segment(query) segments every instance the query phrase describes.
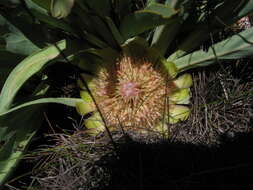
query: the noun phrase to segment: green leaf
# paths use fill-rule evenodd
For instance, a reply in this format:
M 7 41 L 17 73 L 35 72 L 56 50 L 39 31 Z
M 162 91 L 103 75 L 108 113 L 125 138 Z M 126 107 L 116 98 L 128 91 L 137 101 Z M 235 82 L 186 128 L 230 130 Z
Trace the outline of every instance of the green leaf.
M 108 46 L 107 44 L 98 38 L 94 35 L 90 33 L 86 32 L 83 33 L 85 40 L 86 40 L 91 44 L 96 46 L 100 48 L 104 48 Z
M 22 56 L 5 51 L 0 50 L 0 82 L 0 88 L 1 90 L 2 86 L 8 75 L 11 71 L 23 58 L 23 56 Z
M 115 40 L 114 41 L 114 37 L 108 26 L 107 26 L 105 21 L 101 17 L 93 16 L 94 17 L 90 17 L 90 18 L 92 21 L 96 32 L 99 37 L 109 45 L 106 46 L 110 45 L 112 47 L 117 47 L 117 44 Z
M 177 35 L 181 25 L 180 20 L 180 18 L 176 18 L 172 23 L 166 25 L 158 26 L 155 30 L 152 40 L 151 47 L 153 47 L 157 49 L 162 54 L 160 55 L 165 55 L 166 52 L 168 48 L 173 41 L 176 35 Z
M 244 1 L 243 4 L 243 9 L 242 7 L 237 16 L 237 20 L 238 19 L 240 18 L 247 15 L 253 11 L 253 1 L 251 0 L 247 0 L 249 1 Z
M 75 34 L 75 32 L 70 25 L 62 20 L 59 20 L 55 18 L 49 16 L 41 13 L 35 10 L 31 10 L 31 11 L 36 18 L 41 21 L 45 23 L 49 26 L 53 28 L 58 28 L 63 30 L 64 31 Z
M 104 1 L 98 0 L 84 0 L 83 3 L 86 4 L 87 7 L 92 10 L 99 14 L 101 14 L 101 16 L 110 16 L 111 12 L 111 1 L 109 0 L 102 0 Z
M 166 24 L 170 23 L 173 19 L 173 16 L 177 14 L 179 12 L 174 9 L 168 6 L 162 4 L 154 3 L 156 4 L 152 4 L 145 9 L 144 10 L 136 11 L 136 12 L 125 17 L 122 22 L 120 26 L 120 31 L 125 40 L 126 40 L 141 33 L 160 25 Z
M 0 188 L 2 187 L 17 165 L 22 157 L 24 152 L 27 148 L 27 147 L 37 130 L 40 126 L 42 122 L 43 117 L 41 107 L 32 108 L 24 109 L 20 111 L 15 112 L 4 117 L 0 117 L 0 141 L 5 143 L 2 147 L 0 145 Z
M 5 41 L 4 49 L 7 51 L 18 54 L 27 55 L 39 50 L 39 47 L 37 46 L 27 38 L 26 38 L 20 30 L 13 25 L 1 15 L 0 16 L 0 29 L 5 29 L 4 35 L 3 33 L 2 35 L 2 39 L 6 40 Z
M 163 16 L 164 18 L 168 18 L 177 13 L 177 11 L 169 6 L 170 5 L 165 5 L 158 3 L 153 3 L 151 4 L 144 9 L 144 10 L 148 10 L 159 14 Z
M 26 55 L 28 55 L 34 52 L 39 50 L 39 48 L 35 45 L 23 35 L 21 34 L 23 33 L 16 32 L 14 33 L 10 33 L 5 35 L 6 45 L 6 50 L 10 52 L 15 53 Z
M 23 8 L 25 8 L 23 11 L 25 12 L 28 11 L 25 7 L 27 7 L 29 9 L 33 9 L 43 14 L 48 15 L 49 11 L 47 6 L 46 8 L 46 5 L 48 1 L 49 0 L 44 0 L 43 4 L 40 0 L 18 0 L 22 2 Z
M 160 64 L 161 59 L 165 59 L 163 57 L 157 49 L 151 48 L 148 43 L 144 38 L 138 37 L 133 37 L 135 38 L 128 39 L 122 46 L 122 51 L 124 54 L 125 55 L 133 57 L 141 58 L 145 57 L 148 60 L 155 63 Z
M 114 37 L 114 38 L 117 42 L 119 46 L 122 44 L 123 44 L 124 40 L 119 31 L 112 20 L 108 17 L 106 17 L 106 21 Z
M 36 73 L 40 71 L 46 64 L 49 61 L 57 57 L 60 53 L 60 51 L 66 48 L 66 42 L 67 41 L 63 40 L 54 45 L 52 45 L 41 50 L 40 51 L 33 54 L 25 59 L 16 67 L 15 67 L 7 79 L 2 89 L 0 96 L 0 113 L 8 110 L 15 96 L 18 91 L 27 80 Z
M 71 23 L 75 25 L 85 33 L 84 35 L 94 36 L 91 38 L 96 39 L 97 42 L 100 41 L 106 45 L 107 46 L 103 46 L 103 48 L 109 46 L 115 48 L 119 47 L 118 46 L 116 40 L 115 41 L 113 32 L 115 32 L 115 27 L 113 30 L 112 25 L 112 23 L 108 23 L 108 17 L 103 15 L 103 7 L 99 12 L 92 10 L 96 8 L 94 7 L 90 7 L 90 5 L 92 1 L 86 2 L 88 1 L 77 1 L 77 6 L 73 10 L 75 14 L 71 15 Z M 89 43 L 94 44 L 93 40 L 89 40 Z M 105 3 L 108 1 L 104 1 L 99 3 Z M 94 4 L 98 3 L 95 0 Z M 86 38 L 86 36 L 83 37 Z
M 157 2 L 159 0 L 147 0 L 147 3 L 145 4 L 150 5 Z
M 83 100 L 79 98 L 42 98 L 40 99 L 39 99 L 24 103 L 8 110 L 8 111 L 0 113 L 0 117 L 10 113 L 12 112 L 20 109 L 26 107 L 33 105 L 42 104 L 54 103 L 61 104 L 73 107 L 75 107 L 77 103 L 83 102 Z
M 250 28 L 223 41 L 216 44 L 211 48 L 210 47 L 208 52 L 201 51 L 203 50 L 196 51 L 180 58 L 175 60 L 174 63 L 176 64 L 177 68 L 181 70 L 181 71 L 186 70 L 190 68 L 197 67 L 206 66 L 210 64 L 217 63 L 215 62 L 225 60 L 232 59 L 236 59 L 243 58 L 248 56 L 253 55 L 253 28 Z
M 73 60 L 72 63 L 73 64 L 83 70 L 91 73 L 96 74 L 103 65 L 110 64 L 114 64 L 119 56 L 119 52 L 118 52 L 111 48 L 97 49 L 90 48 L 80 52 L 74 55 L 69 56 L 68 59 L 69 60 Z
M 53 0 L 32 0 L 34 3 L 43 8 L 49 12 L 50 11 L 51 1 Z
M 134 2 L 131 0 L 117 0 L 119 1 L 114 1 L 114 4 L 113 4 L 115 15 L 117 15 L 118 16 L 120 21 L 127 15 L 131 13 L 131 7 L 132 7 Z

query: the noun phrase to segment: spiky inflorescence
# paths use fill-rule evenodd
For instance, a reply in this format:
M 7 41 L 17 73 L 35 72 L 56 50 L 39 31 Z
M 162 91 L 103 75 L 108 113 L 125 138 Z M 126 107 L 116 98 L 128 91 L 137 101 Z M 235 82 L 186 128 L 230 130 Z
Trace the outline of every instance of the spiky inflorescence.
M 97 103 L 105 120 L 107 125 L 113 127 L 118 127 L 139 128 L 150 129 L 158 124 L 164 116 L 167 105 L 167 97 L 172 91 L 174 84 L 168 80 L 169 78 L 167 74 L 160 68 L 146 59 L 141 59 L 124 56 L 113 66 L 105 68 L 100 70 L 94 83 L 96 87 L 94 94 Z

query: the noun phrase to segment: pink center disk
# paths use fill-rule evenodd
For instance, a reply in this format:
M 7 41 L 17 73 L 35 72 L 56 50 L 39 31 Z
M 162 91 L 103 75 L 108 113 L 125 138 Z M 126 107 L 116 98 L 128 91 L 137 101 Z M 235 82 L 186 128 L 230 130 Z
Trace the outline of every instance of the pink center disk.
M 129 82 L 122 84 L 122 85 L 120 89 L 120 94 L 125 97 L 128 98 L 132 97 L 137 96 L 139 91 L 138 86 L 136 83 L 130 82 Z

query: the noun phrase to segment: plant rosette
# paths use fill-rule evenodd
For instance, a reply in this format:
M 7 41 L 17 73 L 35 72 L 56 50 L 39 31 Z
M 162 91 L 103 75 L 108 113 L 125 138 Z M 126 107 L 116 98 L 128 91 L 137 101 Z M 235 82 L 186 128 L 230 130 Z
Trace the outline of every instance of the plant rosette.
M 84 121 L 85 126 L 91 135 L 96 135 L 104 131 L 106 126 L 111 130 L 135 130 L 142 133 L 147 133 L 148 131 L 161 133 L 162 135 L 166 135 L 168 131 L 168 124 L 174 124 L 181 121 L 185 121 L 189 117 L 190 109 L 188 106 L 190 97 L 190 88 L 192 84 L 192 78 L 190 74 L 185 74 L 178 76 L 178 72 L 175 64 L 162 57 L 154 48 L 150 48 L 144 39 L 138 38 L 129 39 L 121 48 L 121 52 L 115 53 L 114 58 L 111 62 L 101 61 L 95 66 L 88 71 L 93 73 L 93 75 L 81 73 L 81 78 L 78 83 L 81 88 L 80 95 L 84 102 L 78 103 L 76 107 L 78 111 L 81 115 L 92 114 L 89 118 Z M 98 53 L 97 55 L 103 57 L 103 55 Z

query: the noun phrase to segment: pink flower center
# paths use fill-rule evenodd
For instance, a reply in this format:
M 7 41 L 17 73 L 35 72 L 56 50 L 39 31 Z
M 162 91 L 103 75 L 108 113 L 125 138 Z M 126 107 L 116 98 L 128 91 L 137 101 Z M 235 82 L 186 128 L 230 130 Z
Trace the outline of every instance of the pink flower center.
M 120 93 L 123 97 L 130 98 L 138 95 L 139 91 L 138 85 L 136 83 L 132 82 L 128 82 L 123 84 L 122 84 L 119 90 Z

